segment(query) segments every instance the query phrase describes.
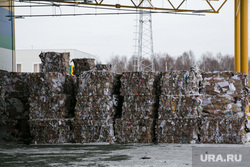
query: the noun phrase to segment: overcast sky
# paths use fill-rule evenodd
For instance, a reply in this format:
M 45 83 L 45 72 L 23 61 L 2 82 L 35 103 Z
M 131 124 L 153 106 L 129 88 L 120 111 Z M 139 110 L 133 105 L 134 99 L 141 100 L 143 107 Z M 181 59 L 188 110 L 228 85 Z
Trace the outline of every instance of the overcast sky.
M 129 57 L 134 53 L 134 46 L 135 19 L 136 15 L 110 15 L 106 16 L 86 16 L 64 17 L 41 17 L 20 19 L 16 19 L 16 49 L 77 49 L 98 56 L 102 62 L 106 62 L 112 55 L 125 55 Z M 234 55 L 234 0 L 229 0 L 221 10 L 219 14 L 207 14 L 204 16 L 184 15 L 164 14 L 152 14 L 154 53 L 167 53 L 175 57 L 180 56 L 183 52 L 191 50 L 193 51 L 197 59 L 205 52 L 212 52 L 214 55 L 218 53 Z M 36 8 L 16 8 L 16 14 L 47 14 L 64 12 L 66 10 L 53 7 L 45 9 L 49 12 L 45 13 L 43 8 L 41 11 Z M 90 10 L 70 7 L 71 12 L 84 12 Z M 104 12 L 99 9 L 89 11 L 93 13 Z

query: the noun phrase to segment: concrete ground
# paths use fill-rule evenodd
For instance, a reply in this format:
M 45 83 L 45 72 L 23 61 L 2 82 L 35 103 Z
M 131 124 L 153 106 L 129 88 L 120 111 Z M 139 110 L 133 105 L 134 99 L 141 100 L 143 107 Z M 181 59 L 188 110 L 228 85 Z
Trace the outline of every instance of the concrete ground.
M 111 145 L 103 143 L 97 144 L 74 144 L 52 145 L 27 145 L 8 143 L 0 143 L 0 167 L 15 167 L 30 166 L 34 167 L 47 166 L 57 167 L 70 166 L 95 166 L 102 167 L 107 166 L 138 167 L 142 166 L 149 167 L 188 167 L 192 166 L 192 147 L 234 147 L 238 148 L 250 146 L 248 145 L 210 144 L 156 144 L 128 144 L 124 145 L 112 144 Z

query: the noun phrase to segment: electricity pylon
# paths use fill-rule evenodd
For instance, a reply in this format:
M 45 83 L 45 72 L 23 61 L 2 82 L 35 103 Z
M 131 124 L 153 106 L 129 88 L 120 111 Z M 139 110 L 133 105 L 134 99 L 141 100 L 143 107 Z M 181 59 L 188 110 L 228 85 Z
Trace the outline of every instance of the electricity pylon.
M 135 36 L 136 34 L 135 43 L 136 41 L 135 47 L 136 51 L 134 57 L 134 71 L 155 71 L 154 59 L 153 40 L 152 21 L 152 17 L 151 13 L 145 10 L 140 10 L 139 17 L 139 19 L 136 19 L 136 29 Z M 145 3 L 144 1 L 143 6 L 151 5 L 150 4 L 146 4 L 146 2 Z M 139 21 L 139 25 L 138 27 L 138 23 Z

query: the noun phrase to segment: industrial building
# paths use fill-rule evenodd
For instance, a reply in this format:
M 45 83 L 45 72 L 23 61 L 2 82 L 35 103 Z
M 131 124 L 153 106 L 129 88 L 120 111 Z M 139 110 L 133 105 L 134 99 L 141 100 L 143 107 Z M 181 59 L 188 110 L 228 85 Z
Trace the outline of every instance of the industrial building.
M 14 1 L 12 1 L 0 0 L 0 26 L 0 69 L 10 71 L 15 71 L 15 35 L 14 18 L 12 17 L 5 17 L 8 16 L 13 16 L 14 14 Z

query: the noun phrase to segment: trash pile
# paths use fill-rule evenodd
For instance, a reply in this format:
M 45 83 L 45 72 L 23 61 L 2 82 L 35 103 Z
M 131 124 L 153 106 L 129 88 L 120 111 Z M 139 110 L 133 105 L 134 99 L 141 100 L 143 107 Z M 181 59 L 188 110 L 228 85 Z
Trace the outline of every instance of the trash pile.
M 65 53 L 51 52 L 42 52 L 39 56 L 41 60 L 42 64 L 42 69 L 41 71 L 45 73 L 48 72 L 59 72 L 63 74 L 70 74 L 70 64 L 69 66 L 70 55 L 69 53 Z
M 30 120 L 30 132 L 33 139 L 31 143 L 43 144 L 50 143 L 55 144 L 59 143 L 63 143 L 71 141 L 70 133 L 69 130 L 73 129 L 69 127 L 70 122 L 72 122 L 70 118 L 74 117 L 74 106 L 75 102 L 74 95 L 74 84 L 75 80 L 73 76 L 68 75 L 68 68 L 69 58 L 69 54 L 63 53 L 63 54 L 51 52 L 46 53 L 41 53 L 40 56 L 43 63 L 43 73 L 32 73 L 30 76 L 30 83 L 29 90 L 30 94 L 29 99 L 30 110 L 29 114 Z
M 162 73 L 162 77 L 160 82 L 161 92 L 159 99 L 158 118 L 157 118 L 155 127 L 156 129 L 156 141 L 159 143 L 189 143 L 194 142 L 198 140 L 198 135 L 199 131 L 198 127 L 200 120 L 200 116 L 201 106 L 201 94 L 199 94 L 199 87 L 202 77 L 200 73 L 194 69 L 187 71 L 176 71 L 166 72 Z
M 202 99 L 202 105 L 201 103 L 202 110 L 201 114 L 203 119 L 202 120 L 200 128 L 201 129 L 200 138 L 200 142 L 205 143 L 243 143 L 245 115 L 248 95 L 247 97 L 247 77 L 245 74 L 233 72 L 210 72 L 208 73 L 202 73 L 203 79 L 201 84 L 202 86 L 201 93 L 203 94 Z
M 83 72 L 85 71 L 94 70 L 96 69 L 95 60 L 96 59 L 89 59 L 85 58 L 83 59 L 72 59 L 73 63 L 74 63 L 74 67 L 73 74 L 78 76 L 79 75 Z
M 154 137 L 154 120 L 156 112 L 156 108 L 157 100 L 156 96 L 157 94 L 157 83 L 159 79 L 158 73 L 148 72 L 126 72 L 122 74 L 121 81 L 121 95 L 124 98 L 121 117 L 120 119 L 116 119 L 115 126 L 116 139 L 118 143 L 149 143 L 153 141 Z
M 112 142 L 114 135 L 113 124 L 113 120 L 115 113 L 115 107 L 116 101 L 112 94 L 113 88 L 114 73 L 110 72 L 100 71 L 86 71 L 79 75 L 78 80 L 78 89 L 76 97 L 75 118 L 74 126 L 75 142 L 78 143 L 101 142 Z
M 28 122 L 29 118 L 29 105 L 28 101 L 29 95 L 29 73 L 4 72 L 1 72 L 2 87 L 1 94 L 2 94 L 1 98 L 1 102 L 3 105 L 3 110 L 1 110 L 1 120 L 2 124 L 6 124 L 7 128 L 7 133 L 5 139 L 9 141 L 23 141 L 29 138 L 30 137 L 29 130 Z
M 32 144 L 84 143 L 100 142 L 133 143 L 223 143 L 238 144 L 244 142 L 244 127 L 246 119 L 246 108 L 248 104 L 247 75 L 233 72 L 206 72 L 201 73 L 193 68 L 187 71 L 174 71 L 161 73 L 153 72 L 125 72 L 121 74 L 114 74 L 111 70 L 111 65 L 95 64 L 94 59 L 72 59 L 75 65 L 74 76 L 69 75 L 69 53 L 62 53 L 48 52 L 39 54 L 42 61 L 42 73 L 21 73 L 9 72 L 0 70 L 0 125 L 7 125 L 7 131 L 6 140 L 23 141 L 32 139 Z

